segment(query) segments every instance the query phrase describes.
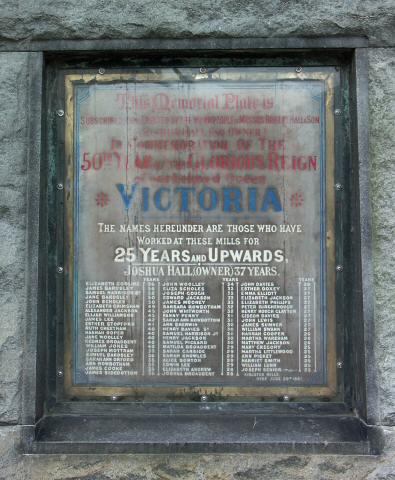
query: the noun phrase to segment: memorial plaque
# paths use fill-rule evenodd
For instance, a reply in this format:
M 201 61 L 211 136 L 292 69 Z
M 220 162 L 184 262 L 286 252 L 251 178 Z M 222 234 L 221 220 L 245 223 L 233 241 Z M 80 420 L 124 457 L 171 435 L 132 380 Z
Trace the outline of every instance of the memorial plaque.
M 86 73 L 66 75 L 66 268 L 66 389 L 72 395 L 174 395 L 178 399 L 193 391 L 227 396 L 302 395 L 335 395 L 334 207 L 333 108 L 334 68 L 308 69 L 300 74 L 288 68 L 157 69 L 99 74 Z

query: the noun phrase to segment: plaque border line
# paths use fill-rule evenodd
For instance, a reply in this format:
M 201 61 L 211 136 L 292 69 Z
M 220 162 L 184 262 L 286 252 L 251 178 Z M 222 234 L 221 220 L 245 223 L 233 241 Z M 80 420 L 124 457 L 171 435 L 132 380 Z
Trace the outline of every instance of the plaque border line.
M 86 397 L 119 396 L 135 397 L 141 399 L 142 393 L 151 399 L 158 398 L 187 399 L 193 394 L 204 394 L 234 397 L 244 396 L 261 397 L 286 395 L 294 397 L 306 396 L 329 397 L 335 396 L 337 391 L 336 358 L 336 317 L 335 294 L 335 215 L 334 170 L 335 166 L 334 151 L 334 95 L 335 71 L 321 72 L 307 68 L 299 74 L 287 67 L 263 67 L 263 72 L 253 72 L 257 80 L 322 80 L 325 85 L 325 142 L 321 136 L 325 152 L 325 173 L 321 197 L 327 207 L 324 225 L 325 239 L 321 229 L 320 243 L 324 243 L 326 248 L 320 247 L 320 256 L 324 257 L 323 261 L 326 266 L 326 295 L 323 294 L 322 309 L 326 311 L 326 353 L 327 360 L 324 366 L 326 370 L 327 384 L 322 386 L 294 386 L 290 387 L 276 386 L 249 387 L 209 386 L 194 387 L 180 386 L 125 386 L 121 387 L 103 386 L 78 386 L 73 383 L 73 334 L 73 323 L 76 318 L 75 285 L 74 278 L 75 268 L 74 261 L 76 253 L 74 241 L 74 225 L 75 191 L 75 173 L 74 164 L 75 154 L 74 129 L 76 125 L 74 84 L 105 83 L 113 81 L 164 81 L 179 80 L 178 76 L 168 69 L 169 77 L 154 73 L 100 73 L 65 74 L 65 127 L 66 175 L 65 188 L 66 192 L 65 211 L 65 300 L 64 304 L 65 326 L 65 379 L 64 386 L 66 395 Z M 221 72 L 217 78 L 223 80 L 232 80 L 232 72 Z M 246 72 L 234 74 L 239 81 Z M 204 74 L 197 74 L 195 80 L 206 78 Z M 321 276 L 324 271 L 321 265 Z

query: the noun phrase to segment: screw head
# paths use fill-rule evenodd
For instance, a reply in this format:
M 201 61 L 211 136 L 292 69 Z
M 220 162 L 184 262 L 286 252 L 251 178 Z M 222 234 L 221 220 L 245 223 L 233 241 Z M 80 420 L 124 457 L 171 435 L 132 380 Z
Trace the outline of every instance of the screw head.
M 101 66 L 98 70 L 98 72 L 101 76 L 102 75 L 105 73 L 105 69 L 102 67 Z
M 337 183 L 335 184 L 335 188 L 338 192 L 339 191 L 343 190 L 343 185 L 341 183 Z
M 111 401 L 116 401 L 120 398 L 119 397 L 114 395 L 114 396 L 109 397 L 111 398 Z
M 62 266 L 58 266 L 57 269 L 57 273 L 61 274 L 61 272 L 62 274 L 64 270 Z
M 58 109 L 56 112 L 56 113 L 59 117 L 63 117 L 65 113 L 63 109 Z
M 340 109 L 335 109 L 334 112 L 335 115 L 338 116 L 342 115 L 342 110 Z
M 202 395 L 201 398 L 201 402 L 207 402 L 208 400 L 208 396 L 206 395 Z
M 343 270 L 343 265 L 337 265 L 336 267 L 336 271 L 338 272 L 342 272 Z
M 58 370 L 57 373 L 57 377 L 63 377 L 64 373 L 62 370 Z
M 207 68 L 203 67 L 202 66 L 199 70 L 200 73 L 203 74 L 207 73 Z
M 296 73 L 301 73 L 302 72 L 302 68 L 303 67 L 299 66 L 295 68 Z
M 282 398 L 284 402 L 288 402 L 290 401 L 290 397 L 288 395 L 284 395 Z
M 59 190 L 63 190 L 64 187 L 62 183 L 58 183 L 57 185 L 57 189 Z
M 338 361 L 336 364 L 337 368 L 340 369 L 343 367 L 343 363 L 342 361 Z

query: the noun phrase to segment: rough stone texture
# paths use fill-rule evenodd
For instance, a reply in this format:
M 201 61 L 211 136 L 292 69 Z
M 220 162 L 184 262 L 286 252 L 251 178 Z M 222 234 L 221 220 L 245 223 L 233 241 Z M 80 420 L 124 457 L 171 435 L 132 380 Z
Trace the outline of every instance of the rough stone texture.
M 279 480 L 290 478 L 297 480 L 312 479 L 316 480 L 351 479 L 362 479 L 375 470 L 375 459 L 371 458 L 358 459 L 358 466 L 355 465 L 356 458 L 348 457 L 343 458 L 335 457 L 248 455 L 240 456 L 236 455 L 172 456 L 155 456 L 134 457 L 126 456 L 109 459 L 97 457 L 86 459 L 79 457 L 66 457 L 60 461 L 56 459 L 51 459 L 46 466 L 37 468 L 37 459 L 29 459 L 25 464 L 26 469 L 30 472 L 32 479 L 47 478 L 70 480 L 78 478 L 85 480 L 108 480 L 112 479 L 125 480 L 260 480 L 266 479 Z M 391 471 L 391 466 L 384 462 L 382 468 L 387 467 Z M 46 477 L 50 471 L 53 477 Z
M 384 448 L 383 452 L 388 455 L 395 454 L 395 427 L 390 427 L 385 426 L 383 429 L 384 444 Z
M 393 480 L 395 476 L 395 458 L 389 454 L 379 457 L 367 457 L 324 455 L 320 456 L 310 455 L 303 456 L 289 455 L 228 454 L 224 455 L 91 455 L 72 455 L 22 456 L 18 453 L 19 427 L 0 427 L 0 480 L 78 480 L 242 480 L 281 480 L 285 479 L 304 480 Z
M 373 239 L 376 305 L 375 306 L 376 351 L 379 379 L 378 383 L 379 389 L 381 416 L 381 423 L 395 426 L 395 312 L 395 216 L 394 212 L 395 198 L 395 108 L 395 49 L 372 49 L 369 54 L 370 70 L 369 75 L 370 99 L 370 126 L 371 192 L 373 212 Z
M 0 293 L 0 422 L 17 423 L 20 413 L 20 378 L 23 337 L 21 328 L 24 315 L 25 301 L 25 231 L 26 195 L 26 136 L 28 87 L 27 82 L 27 54 L 21 53 L 8 54 L 2 53 L 0 57 L 0 96 L 2 100 L 0 114 L 0 279 L 1 288 Z
M 115 39 L 138 38 L 151 36 L 173 38 L 202 36 L 247 37 L 320 36 L 348 35 L 367 36 L 372 45 L 395 45 L 395 12 L 393 0 L 350 0 L 346 1 L 338 0 L 330 1 L 300 0 L 293 2 L 289 0 L 240 1 L 228 0 L 191 0 L 184 2 L 173 0 L 162 2 L 151 0 L 139 0 L 131 2 L 120 0 L 105 1 L 101 0 L 70 1 L 66 2 L 59 0 L 3 0 L 0 22 L 0 39 L 12 41 L 54 39 Z
M 19 440 L 20 427 L 15 426 L 9 427 L 4 426 L 0 428 L 0 480 L 12 479 L 20 477 L 22 471 L 22 467 L 21 463 L 22 457 L 18 454 L 17 447 Z

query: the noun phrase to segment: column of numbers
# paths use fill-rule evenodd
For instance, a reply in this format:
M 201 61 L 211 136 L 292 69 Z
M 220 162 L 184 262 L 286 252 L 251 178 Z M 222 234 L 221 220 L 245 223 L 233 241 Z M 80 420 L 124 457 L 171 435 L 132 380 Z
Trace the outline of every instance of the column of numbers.
M 235 301 L 234 286 L 234 282 L 226 282 L 226 286 L 225 290 L 226 294 L 226 313 L 225 317 L 226 321 L 226 336 L 227 340 L 226 359 L 226 375 L 230 376 L 234 376 L 234 361 L 235 349 L 234 345 L 235 341 L 234 322 L 235 314 Z
M 312 337 L 312 282 L 304 282 L 302 290 L 303 314 L 303 331 L 304 347 L 303 364 L 303 368 L 305 372 L 311 372 L 312 366 L 312 343 L 311 345 Z
M 147 325 L 147 356 L 148 354 L 147 363 L 147 367 L 148 375 L 155 375 L 156 359 L 157 355 L 156 334 L 156 330 L 157 308 L 156 282 L 149 281 L 146 282 L 147 294 L 147 317 L 146 321 Z

